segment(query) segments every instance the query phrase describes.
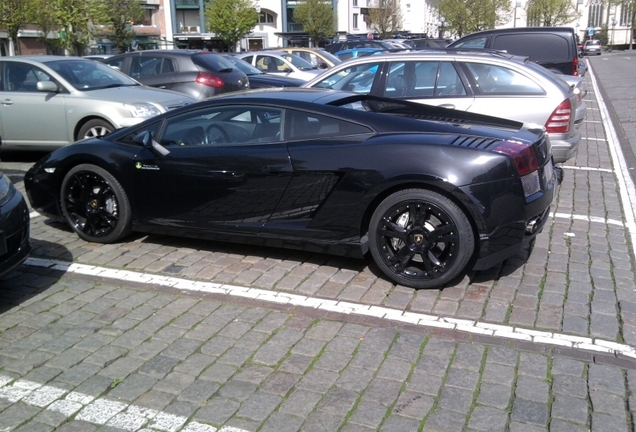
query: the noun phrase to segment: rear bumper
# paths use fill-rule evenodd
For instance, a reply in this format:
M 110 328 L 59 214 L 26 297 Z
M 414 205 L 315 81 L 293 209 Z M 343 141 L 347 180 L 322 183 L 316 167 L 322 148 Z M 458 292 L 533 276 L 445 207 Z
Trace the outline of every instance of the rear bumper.
M 23 196 L 18 192 L 8 203 L 4 205 L 0 211 L 0 253 L 0 276 L 10 272 L 24 262 L 29 255 L 31 250 L 30 242 L 29 219 L 29 211 Z
M 550 135 L 550 140 L 553 157 L 555 163 L 563 163 L 572 158 L 576 155 L 581 137 L 580 132 L 574 127 L 573 132 L 570 136 L 564 137 L 558 136 L 560 135 L 554 136 Z

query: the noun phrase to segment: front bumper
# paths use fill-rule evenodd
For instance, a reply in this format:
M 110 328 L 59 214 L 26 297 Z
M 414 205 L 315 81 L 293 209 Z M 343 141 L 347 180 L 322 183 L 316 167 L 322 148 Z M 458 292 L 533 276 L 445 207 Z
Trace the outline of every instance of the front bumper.
M 6 204 L 0 208 L 0 276 L 7 274 L 23 263 L 29 255 L 31 250 L 30 242 L 29 217 L 29 210 L 23 197 L 18 191 L 13 198 Z

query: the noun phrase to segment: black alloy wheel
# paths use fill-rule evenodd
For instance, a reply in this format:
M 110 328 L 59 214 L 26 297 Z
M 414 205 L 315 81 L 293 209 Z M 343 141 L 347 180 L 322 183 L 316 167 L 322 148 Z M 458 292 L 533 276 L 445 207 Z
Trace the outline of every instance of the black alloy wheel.
M 131 212 L 129 202 L 125 192 L 119 182 L 107 171 L 97 166 L 88 164 L 83 164 L 75 167 L 69 171 L 62 182 L 61 191 L 61 206 L 64 217 L 73 230 L 83 239 L 90 242 L 105 243 L 114 242 L 128 235 L 131 231 Z
M 371 220 L 369 234 L 370 249 L 375 262 L 386 275 L 396 283 L 413 288 L 440 288 L 464 271 L 475 249 L 475 241 L 470 222 L 465 214 L 453 201 L 438 193 L 420 189 L 411 189 L 395 193 L 384 200 L 375 211 Z

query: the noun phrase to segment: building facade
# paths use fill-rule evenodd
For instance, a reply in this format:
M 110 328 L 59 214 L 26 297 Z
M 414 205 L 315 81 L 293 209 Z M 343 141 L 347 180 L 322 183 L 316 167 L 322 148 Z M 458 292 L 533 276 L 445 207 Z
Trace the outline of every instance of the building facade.
M 309 46 L 309 38 L 302 28 L 293 18 L 293 11 L 301 0 L 254 0 L 254 6 L 259 13 L 259 21 L 249 36 L 245 38 L 235 47 L 227 47 L 206 27 L 205 14 L 206 0 L 141 0 L 145 11 L 143 22 L 131 25 L 136 35 L 130 49 L 171 48 L 195 48 L 221 51 L 232 50 L 258 50 L 267 48 L 289 46 Z M 574 27 L 580 39 L 596 38 L 605 31 L 607 43 L 614 46 L 629 46 L 633 41 L 633 4 L 613 3 L 606 0 L 570 0 L 579 17 L 567 25 Z M 445 30 L 445 19 L 439 15 L 437 8 L 438 0 L 401 0 L 403 31 L 435 37 L 441 36 L 449 38 L 455 36 Z M 365 19 L 365 11 L 373 5 L 372 0 L 330 0 L 337 19 L 337 35 L 341 37 L 349 34 L 365 36 L 371 31 Z M 43 54 L 52 53 L 37 29 L 28 26 L 19 32 L 17 42 L 20 54 Z M 522 27 L 536 25 L 527 15 L 529 0 L 512 0 L 510 18 L 502 27 Z M 110 53 L 112 48 L 107 31 L 97 32 L 90 48 L 91 53 Z M 7 33 L 0 30 L 0 55 L 14 55 Z

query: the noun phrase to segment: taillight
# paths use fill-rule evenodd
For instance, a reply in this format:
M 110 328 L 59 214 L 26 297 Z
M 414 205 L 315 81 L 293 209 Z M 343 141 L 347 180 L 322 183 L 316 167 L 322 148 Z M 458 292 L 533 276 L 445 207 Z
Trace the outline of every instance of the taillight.
M 579 74 L 579 60 L 578 56 L 575 56 L 573 62 L 573 74 L 571 75 L 578 76 Z
M 567 133 L 570 129 L 570 125 L 572 109 L 571 103 L 569 99 L 567 99 L 557 106 L 557 107 L 552 113 L 546 123 L 545 128 L 548 133 Z
M 216 76 L 209 73 L 204 72 L 200 72 L 197 76 L 195 80 L 198 83 L 207 86 L 217 88 L 223 87 L 224 83 L 222 79 Z
M 520 175 L 524 175 L 529 173 L 538 169 L 539 165 L 536 155 L 531 145 L 515 141 L 504 140 L 495 147 L 493 151 L 499 153 L 508 155 L 512 157 L 515 163 L 517 169 Z
M 515 141 L 504 140 L 493 149 L 494 152 L 504 154 L 512 157 L 521 178 L 521 182 L 524 192 L 526 198 L 540 191 L 541 189 L 539 177 L 539 166 L 537 158 L 532 146 L 530 145 Z

